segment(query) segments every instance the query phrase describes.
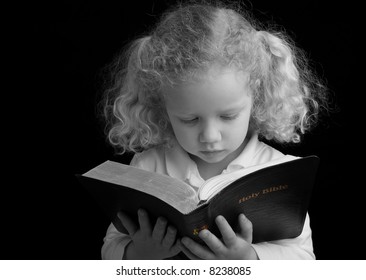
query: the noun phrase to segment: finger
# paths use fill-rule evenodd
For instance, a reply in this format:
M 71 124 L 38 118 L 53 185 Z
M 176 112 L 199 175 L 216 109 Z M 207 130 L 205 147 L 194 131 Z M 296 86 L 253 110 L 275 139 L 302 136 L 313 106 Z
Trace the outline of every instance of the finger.
M 177 232 L 176 228 L 172 227 L 173 226 L 168 226 L 167 231 L 166 229 L 166 234 L 162 242 L 162 245 L 165 247 L 170 248 L 174 243 L 176 239 L 176 236 Z
M 153 230 L 152 235 L 153 239 L 158 242 L 162 242 L 163 239 L 165 235 L 166 231 L 167 221 L 165 218 L 161 217 L 160 216 L 157 220 Z
M 186 248 L 197 257 L 203 259 L 215 259 L 215 256 L 208 248 L 201 245 L 191 239 L 187 237 L 183 237 L 181 241 Z
M 139 209 L 138 212 L 138 218 L 141 231 L 146 234 L 149 235 L 151 234 L 151 226 L 148 214 L 144 209 Z
M 218 238 L 208 230 L 202 230 L 201 232 L 200 230 L 199 236 L 206 244 L 216 256 L 221 255 L 223 254 L 226 249 L 224 245 L 219 238 Z
M 132 236 L 135 234 L 138 229 L 138 227 L 136 223 L 127 215 L 123 212 L 121 212 L 121 211 L 117 213 L 118 218 L 120 219 L 123 225 L 126 229 L 129 235 Z
M 182 244 L 181 245 L 181 250 L 189 259 L 194 260 L 201 260 L 201 258 L 199 258 L 195 255 L 186 247 Z
M 230 247 L 236 244 L 237 238 L 236 234 L 231 227 L 227 221 L 223 216 L 219 215 L 215 220 L 221 234 L 224 242 L 227 247 Z
M 182 246 L 183 246 L 180 241 L 179 239 L 178 239 L 175 244 L 171 247 L 170 251 L 173 255 L 177 255 L 178 253 L 182 251 Z
M 241 237 L 249 243 L 251 244 L 252 242 L 253 229 L 251 221 L 243 214 L 240 214 L 238 218 L 239 221 L 237 222 L 239 223 L 240 233 Z

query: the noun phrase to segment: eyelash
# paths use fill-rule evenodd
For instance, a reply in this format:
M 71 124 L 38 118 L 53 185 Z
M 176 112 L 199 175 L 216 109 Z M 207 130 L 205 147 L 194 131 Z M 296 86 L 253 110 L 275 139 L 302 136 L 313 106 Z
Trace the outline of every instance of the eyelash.
M 198 120 L 198 118 L 194 118 L 194 119 L 187 120 L 181 119 L 180 120 L 182 123 L 187 124 L 191 124 Z
M 238 116 L 238 114 L 234 114 L 236 115 L 224 116 L 220 116 L 223 120 L 228 121 L 236 119 Z M 192 124 L 197 121 L 198 121 L 198 118 L 193 118 L 195 119 L 183 120 L 185 119 L 180 119 L 181 122 L 185 124 Z
M 238 114 L 234 114 L 236 115 L 222 116 L 221 117 L 222 119 L 227 120 L 233 120 L 237 118 L 238 116 Z

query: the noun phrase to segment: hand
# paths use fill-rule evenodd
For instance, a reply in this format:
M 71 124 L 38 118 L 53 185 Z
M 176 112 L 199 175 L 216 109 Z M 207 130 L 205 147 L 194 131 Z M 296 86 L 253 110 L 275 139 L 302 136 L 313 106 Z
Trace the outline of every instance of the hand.
M 204 230 L 200 231 L 199 236 L 206 244 L 206 246 L 200 244 L 187 237 L 182 238 L 182 251 L 191 259 L 247 259 L 259 259 L 255 251 L 251 245 L 252 241 L 252 223 L 241 213 L 238 218 L 239 219 L 240 233 L 235 233 L 223 216 L 218 216 L 215 221 L 219 229 L 222 236 L 223 242 L 208 230 Z
M 167 221 L 164 217 L 159 217 L 153 229 L 152 229 L 148 215 L 146 211 L 140 208 L 138 212 L 139 227 L 125 214 L 119 211 L 118 216 L 133 240 L 126 246 L 125 253 L 125 259 L 162 259 L 174 256 L 181 251 L 180 241 L 176 239 L 177 230 L 171 226 L 167 226 Z

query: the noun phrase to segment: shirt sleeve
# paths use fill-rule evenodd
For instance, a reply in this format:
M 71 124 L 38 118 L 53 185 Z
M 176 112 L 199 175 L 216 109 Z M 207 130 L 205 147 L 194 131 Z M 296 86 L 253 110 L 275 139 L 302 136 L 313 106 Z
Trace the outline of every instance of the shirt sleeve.
M 131 238 L 129 235 L 119 232 L 112 223 L 108 227 L 106 235 L 103 239 L 104 243 L 101 250 L 101 255 L 103 260 L 122 260 L 123 258 L 125 249 L 128 244 L 131 240 Z
M 252 246 L 255 250 L 257 254 L 259 259 L 268 260 L 281 260 L 302 259 L 306 260 L 307 259 L 312 260 L 316 258 L 313 251 L 312 237 L 311 236 L 312 234 L 310 226 L 310 219 L 307 213 L 302 233 L 298 237 L 290 239 L 285 239 L 268 242 L 263 242 L 255 244 L 252 244 Z

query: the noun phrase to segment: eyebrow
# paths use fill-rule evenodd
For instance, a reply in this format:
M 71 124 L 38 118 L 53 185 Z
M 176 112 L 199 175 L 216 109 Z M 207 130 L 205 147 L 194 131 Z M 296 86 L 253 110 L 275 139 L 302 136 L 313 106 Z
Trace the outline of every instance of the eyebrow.
M 221 114 L 226 113 L 240 112 L 241 111 L 246 107 L 247 107 L 247 104 L 246 103 L 240 106 L 237 106 L 229 108 L 224 109 L 220 111 Z

